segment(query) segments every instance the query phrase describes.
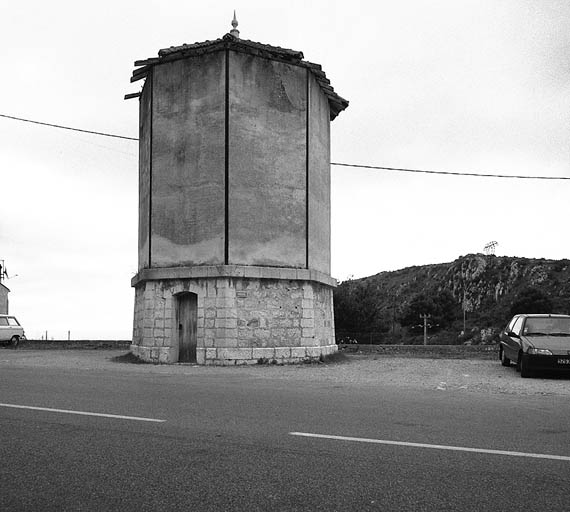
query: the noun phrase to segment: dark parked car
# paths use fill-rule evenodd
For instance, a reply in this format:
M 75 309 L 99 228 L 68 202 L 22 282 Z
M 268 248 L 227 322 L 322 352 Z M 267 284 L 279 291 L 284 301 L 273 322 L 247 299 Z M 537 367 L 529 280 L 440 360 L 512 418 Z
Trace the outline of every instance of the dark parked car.
M 514 316 L 500 336 L 499 356 L 503 366 L 510 366 L 511 361 L 515 362 L 522 377 L 530 377 L 536 371 L 570 371 L 570 315 L 538 314 L 521 314 Z

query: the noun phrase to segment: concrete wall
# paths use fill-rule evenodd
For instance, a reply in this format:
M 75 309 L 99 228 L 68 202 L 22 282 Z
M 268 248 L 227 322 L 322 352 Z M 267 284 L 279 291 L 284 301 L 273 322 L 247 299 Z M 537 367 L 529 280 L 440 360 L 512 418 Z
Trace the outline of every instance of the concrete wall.
M 153 73 L 152 216 L 151 267 L 186 265 L 217 264 L 224 262 L 225 168 L 225 67 L 224 52 L 219 52 L 195 58 L 180 60 L 158 66 Z
M 305 267 L 306 258 L 306 196 L 305 192 L 306 142 L 306 69 L 241 53 L 229 52 L 230 131 L 229 186 L 229 263 L 238 264 Z
M 330 273 L 330 161 L 329 104 L 313 75 L 304 68 L 229 50 L 227 54 L 229 74 L 226 83 L 226 52 L 218 52 L 157 65 L 146 80 L 140 102 L 140 140 L 139 261 L 139 268 L 229 264 L 306 268 Z
M 330 217 L 331 213 L 330 200 L 330 113 L 328 101 L 313 76 L 308 73 L 310 97 L 309 102 L 309 230 L 309 267 L 330 274 Z
M 152 74 L 145 82 L 139 104 L 139 226 L 138 249 L 139 269 L 150 267 L 149 258 L 149 245 L 150 241 L 149 234 L 150 190 L 151 168 L 151 157 L 152 105 Z
M 332 300 L 332 288 L 315 282 L 291 280 L 220 277 L 212 279 L 198 279 L 159 281 L 147 281 L 139 284 L 136 289 L 135 308 L 135 321 L 132 352 L 147 360 L 164 363 L 178 362 L 178 344 L 174 322 L 176 294 L 185 291 L 196 293 L 198 297 L 197 324 L 197 358 L 199 364 L 251 364 L 262 358 L 282 362 L 300 361 L 309 358 L 317 358 L 335 351 Z

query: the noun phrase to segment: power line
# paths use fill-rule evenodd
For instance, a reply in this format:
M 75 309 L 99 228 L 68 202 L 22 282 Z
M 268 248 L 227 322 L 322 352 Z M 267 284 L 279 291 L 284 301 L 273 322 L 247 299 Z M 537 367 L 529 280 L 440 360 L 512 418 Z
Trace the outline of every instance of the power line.
M 570 180 L 570 177 L 550 176 L 539 176 L 517 175 L 490 174 L 463 172 L 440 171 L 404 168 L 399 168 L 376 166 L 354 164 L 340 163 L 333 163 L 332 161 L 330 165 L 341 166 L 370 169 L 417 173 L 437 174 L 444 175 L 467 176 L 479 177 L 500 178 L 529 179 L 558 180 Z
M 3 114 L 0 114 L 0 117 L 6 118 L 19 121 L 52 127 L 62 129 L 92 134 L 96 135 L 129 140 L 138 141 L 138 138 L 134 138 L 125 136 L 94 131 L 65 126 L 49 123 L 43 122 L 11 116 Z
M 429 174 L 493 178 L 520 179 L 560 180 L 570 180 L 570 177 L 554 176 L 540 176 L 518 175 L 490 174 L 467 172 L 438 171 L 432 170 L 390 167 L 331 162 L 331 165 L 338 166 L 367 169 Z M 0 113 L 0 117 L 25 122 L 56 128 L 115 138 L 127 140 L 137 141 L 140 139 L 120 135 L 77 128 L 16 117 Z

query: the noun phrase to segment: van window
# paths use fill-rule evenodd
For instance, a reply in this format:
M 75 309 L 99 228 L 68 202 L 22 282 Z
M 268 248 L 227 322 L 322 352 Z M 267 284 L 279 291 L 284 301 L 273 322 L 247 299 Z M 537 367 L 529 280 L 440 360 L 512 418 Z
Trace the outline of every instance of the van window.
M 11 326 L 18 326 L 20 325 L 16 319 L 17 318 L 12 317 L 8 317 L 8 324 Z
M 5 317 L 0 317 L 0 326 L 8 326 L 8 319 Z

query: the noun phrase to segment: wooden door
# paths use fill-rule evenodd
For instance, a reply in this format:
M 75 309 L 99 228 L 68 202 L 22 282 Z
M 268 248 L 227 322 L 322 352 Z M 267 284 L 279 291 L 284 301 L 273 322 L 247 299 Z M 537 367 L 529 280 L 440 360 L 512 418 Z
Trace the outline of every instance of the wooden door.
M 177 296 L 177 322 L 179 350 L 179 362 L 196 362 L 197 330 L 197 295 L 193 293 L 185 293 Z

